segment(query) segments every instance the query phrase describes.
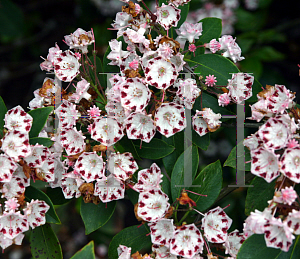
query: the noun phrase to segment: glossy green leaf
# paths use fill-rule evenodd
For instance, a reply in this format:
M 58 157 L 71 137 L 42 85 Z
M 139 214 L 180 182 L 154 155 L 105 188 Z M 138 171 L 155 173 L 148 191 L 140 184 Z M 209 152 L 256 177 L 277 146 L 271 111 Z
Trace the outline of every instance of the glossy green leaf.
M 29 139 L 29 143 L 32 145 L 38 144 L 48 147 L 52 146 L 53 142 L 54 143 L 50 138 L 38 137 L 34 137 Z
M 245 240 L 240 249 L 237 255 L 237 259 L 256 259 L 260 258 L 265 259 L 296 259 L 300 258 L 300 236 L 298 235 L 293 241 L 293 243 L 288 252 L 285 252 L 279 249 L 271 248 L 272 247 L 267 247 L 265 242 L 264 235 L 262 234 L 254 234 Z
M 199 161 L 199 156 L 197 147 L 194 145 L 192 145 L 181 154 L 177 160 L 174 166 L 171 177 L 171 186 L 172 200 L 175 201 L 177 197 L 178 198 L 180 197 L 181 191 L 183 188 L 187 189 L 192 183 L 196 175 L 198 167 Z M 188 186 L 183 186 L 186 185 Z
M 146 225 L 139 226 L 135 225 L 124 229 L 114 236 L 109 246 L 108 253 L 108 258 L 118 258 L 117 247 L 118 249 L 119 245 L 124 245 L 131 248 L 132 253 L 139 251 L 145 247 L 151 246 L 151 239 L 150 235 L 146 236 L 150 232 L 147 228 Z
M 61 247 L 59 242 L 53 230 L 50 225 L 51 224 L 46 224 L 41 226 L 40 226 L 32 230 L 31 229 L 30 238 L 30 246 L 32 255 L 34 259 L 54 259 L 52 258 L 58 259 L 63 258 Z
M 202 30 L 203 28 L 202 34 L 197 41 L 196 45 L 198 46 L 203 44 L 204 43 L 208 43 L 213 39 L 217 39 L 221 36 L 222 28 L 222 20 L 218 18 L 211 17 L 207 17 L 199 21 L 200 22 L 202 22 Z
M 184 131 L 181 131 L 168 138 L 164 136 L 162 136 L 162 140 L 166 142 L 168 144 L 175 147 L 174 151 L 170 154 L 162 158 L 163 163 L 166 170 L 169 176 L 171 175 L 173 168 L 178 158 L 182 153 L 184 150 Z
M 33 123 L 31 129 L 29 133 L 29 136 L 30 138 L 37 137 L 45 125 L 50 113 L 52 112 L 54 108 L 53 106 L 49 106 L 49 107 L 38 108 L 30 111 L 28 113 L 33 119 Z
M 23 32 L 24 22 L 24 16 L 21 9 L 17 6 L 19 5 L 14 4 L 14 1 L 6 0 L 1 0 L 0 4 L 0 34 L 1 36 L 12 37 L 16 37 L 21 36 Z
M 100 202 L 98 205 L 96 205 L 92 203 L 86 203 L 82 200 L 81 199 L 80 212 L 81 216 L 85 226 L 85 231 L 86 235 L 87 235 L 101 227 L 106 224 L 111 217 L 115 209 L 116 205 L 116 201 L 105 203 Z
M 57 215 L 52 202 L 48 196 L 42 191 L 32 186 L 28 186 L 30 187 L 26 187 L 25 196 L 26 201 L 30 202 L 32 199 L 36 200 L 36 199 L 45 201 L 50 207 L 46 214 L 46 222 L 51 223 L 57 224 L 61 224 L 60 220 Z
M 250 185 L 253 185 L 253 187 L 249 187 L 247 191 L 247 194 L 245 204 L 245 213 L 247 216 L 251 214 L 250 213 L 255 211 L 255 209 L 262 211 L 268 206 L 268 201 L 272 199 L 274 195 L 274 194 L 276 179 L 274 180 L 270 183 L 266 182 L 264 178 L 258 177 L 256 177 L 252 180 Z
M 239 170 L 251 171 L 251 162 L 247 163 L 244 163 L 250 161 L 251 161 L 251 157 L 249 149 L 246 147 L 244 147 L 245 154 L 238 154 L 238 156 L 237 156 L 236 152 L 237 150 L 237 146 L 240 147 L 243 147 L 243 141 L 242 141 L 238 143 L 238 145 L 234 147 L 231 151 L 226 161 L 225 161 L 223 166 L 228 166 L 234 168 L 238 167 Z M 245 155 L 245 159 L 244 157 Z M 238 161 L 237 160 L 238 157 Z
M 94 245 L 94 241 L 91 241 L 91 242 L 78 251 L 75 255 L 70 258 L 72 259 L 95 259 Z
M 7 110 L 6 106 L 1 96 L 0 97 L 0 131 L 2 131 L 4 127 L 5 122 L 4 121 L 5 115 L 7 111 Z M 1 134 L 2 134 L 2 132 L 0 133 Z M 0 135 L 1 136 L 3 135 Z
M 46 193 L 47 195 L 51 200 L 54 206 L 55 205 L 61 205 L 69 202 L 73 199 L 65 199 L 63 192 L 61 187 L 53 188 L 49 187 L 46 189 Z
M 214 113 L 219 113 L 223 115 L 235 115 L 235 114 L 227 109 L 227 108 L 219 106 L 218 101 L 216 98 L 210 95 L 205 92 L 202 92 L 202 105 L 203 109 L 205 107 L 210 108 L 212 109 Z M 193 109 L 194 111 L 198 110 L 201 111 L 201 96 L 197 98 L 194 104 Z M 229 119 L 225 116 L 221 118 L 221 121 L 225 121 Z
M 154 138 L 148 143 L 142 142 L 142 147 L 140 150 L 140 140 L 134 140 L 133 143 L 140 157 L 150 159 L 159 159 L 164 157 L 168 155 L 174 151 L 174 146 L 169 145 L 165 142 L 159 139 L 155 138 Z
M 168 4 L 169 1 L 167 0 L 159 0 L 159 6 L 163 6 L 162 5 L 163 2 L 165 5 L 169 5 Z
M 139 148 L 138 146 L 138 148 L 134 145 L 132 140 L 130 139 L 125 135 L 122 139 L 118 141 L 115 145 L 116 150 L 120 152 L 120 153 L 129 152 L 131 153 L 136 160 L 141 160 L 141 159 L 138 152 Z M 144 141 L 143 144 L 145 143 Z
M 193 57 L 189 60 L 185 59 L 185 61 L 189 63 L 190 66 L 200 65 L 193 71 L 196 73 L 201 73 L 201 74 L 204 78 L 209 75 L 213 75 L 216 77 L 217 83 L 215 84 L 225 86 L 228 84 L 228 79 L 232 79 L 232 73 L 236 73 L 240 72 L 239 70 L 233 62 L 227 58 L 224 57 L 220 55 L 214 54 L 205 54 L 194 57 Z
M 197 205 L 197 210 L 202 211 L 207 209 L 212 206 L 215 201 L 218 197 L 222 187 L 222 168 L 221 164 L 219 160 L 206 166 L 199 174 L 193 182 L 193 185 L 199 185 L 202 187 L 190 187 L 189 190 L 200 194 L 207 195 L 207 197 L 203 196 L 195 195 L 189 192 L 189 197 L 195 201 Z
M 196 132 L 195 130 L 192 130 L 192 142 L 196 145 L 201 149 L 203 150 L 207 150 L 208 147 L 210 143 L 210 134 L 209 132 L 203 136 L 201 136 L 197 133 Z

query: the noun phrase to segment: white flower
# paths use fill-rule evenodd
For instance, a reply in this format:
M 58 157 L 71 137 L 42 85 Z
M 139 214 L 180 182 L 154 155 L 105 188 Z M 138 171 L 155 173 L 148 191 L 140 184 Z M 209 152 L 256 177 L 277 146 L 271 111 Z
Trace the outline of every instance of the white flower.
M 32 229 L 41 225 L 44 225 L 46 222 L 45 213 L 49 210 L 50 206 L 44 201 L 38 200 L 31 200 L 31 202 L 29 203 L 27 203 L 27 205 L 24 211 L 27 218 L 29 224 Z
M 175 30 L 178 35 L 179 38 L 181 39 L 185 39 L 189 41 L 189 43 L 193 43 L 195 39 L 199 39 L 199 36 L 202 35 L 202 22 L 193 24 L 188 22 L 184 22 L 181 26 L 180 28 Z
M 76 49 L 80 49 L 84 55 L 85 54 L 88 53 L 87 46 L 92 44 L 93 43 L 94 43 L 92 31 L 90 31 L 86 32 L 86 31 L 80 28 L 79 28 L 73 33 L 72 33 L 69 35 L 64 36 L 65 40 L 65 42 L 70 48 L 71 49 L 75 48 Z
M 11 131 L 16 130 L 20 132 L 29 133 L 30 130 L 32 125 L 33 119 L 30 115 L 25 112 L 23 108 L 19 105 L 7 111 L 7 113 L 5 115 L 5 123 L 4 127 Z
M 156 22 L 157 22 L 167 30 L 171 28 L 172 26 L 176 27 L 180 17 L 181 10 L 171 5 L 166 5 L 163 3 L 161 7 L 157 7 L 157 13 L 156 11 L 157 18 Z

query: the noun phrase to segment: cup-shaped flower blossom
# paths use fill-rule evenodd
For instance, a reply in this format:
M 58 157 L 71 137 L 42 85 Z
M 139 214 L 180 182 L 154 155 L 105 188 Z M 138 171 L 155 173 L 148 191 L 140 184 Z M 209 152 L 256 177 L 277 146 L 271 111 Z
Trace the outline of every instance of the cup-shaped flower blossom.
M 103 161 L 102 157 L 98 156 L 95 152 L 85 152 L 80 155 L 75 164 L 74 168 L 82 177 L 88 183 L 99 179 L 106 178 L 105 175 L 105 164 Z
M 104 203 L 109 202 L 114 200 L 123 199 L 125 191 L 125 187 L 124 183 L 120 180 L 116 178 L 111 174 L 106 178 L 108 179 L 97 180 L 95 187 L 94 194 L 95 196 L 99 196 L 100 200 Z
M 178 79 L 178 82 L 174 85 L 178 86 L 178 89 L 176 93 L 180 100 L 180 104 L 182 104 L 188 109 L 192 109 L 194 103 L 197 97 L 200 95 L 201 91 L 197 86 L 196 81 L 196 80 L 189 78 L 188 79 L 182 80 L 183 79 Z
M 20 132 L 30 133 L 29 132 L 30 130 L 32 125 L 33 119 L 29 114 L 25 112 L 23 108 L 19 105 L 7 111 L 7 113 L 5 115 L 5 123 L 4 127 L 11 131 L 16 130 Z
M 80 49 L 84 55 L 85 54 L 88 53 L 87 46 L 92 44 L 94 41 L 92 31 L 90 31 L 86 32 L 86 31 L 80 28 L 79 28 L 73 33 L 72 33 L 69 35 L 64 36 L 65 40 L 65 42 L 70 48 L 71 49 Z
M 102 117 L 95 120 L 91 127 L 91 138 L 95 140 L 100 142 L 102 144 L 108 146 L 110 146 L 114 144 L 118 141 L 124 136 L 123 127 L 118 121 L 111 117 Z
M 173 237 L 175 231 L 175 227 L 173 224 L 173 219 L 166 219 L 164 218 L 157 221 L 158 222 L 148 223 L 149 228 L 150 226 L 151 236 L 151 240 L 153 244 L 164 245 L 168 247 L 170 244 L 170 242 Z
M 32 147 L 32 151 L 31 155 L 25 158 L 24 159 L 29 167 L 40 167 L 50 156 L 50 152 L 49 148 L 42 145 L 37 144 L 34 146 L 30 146 Z
M 83 182 L 84 184 L 84 179 L 83 181 L 80 174 L 79 174 L 75 171 L 72 172 L 65 175 L 64 175 L 61 181 L 61 186 L 64 196 L 66 199 L 70 199 L 74 197 L 75 195 L 75 198 L 79 198 L 81 196 L 81 192 L 79 191 L 79 187 Z
M 80 115 L 80 114 L 76 109 L 76 105 L 64 99 L 62 102 L 62 103 L 55 111 L 59 119 L 60 127 L 65 128 L 69 128 L 73 127 L 76 123 L 76 121 Z
M 231 35 L 223 35 L 220 39 L 219 37 L 219 42 L 221 45 L 220 49 L 225 51 L 222 55 L 231 59 L 236 63 L 238 61 L 240 61 L 244 59 L 245 58 L 241 56 L 241 49 L 235 41 Z
M 1 149 L 10 157 L 14 159 L 17 163 L 20 159 L 26 157 L 30 155 L 32 151 L 29 142 L 29 137 L 28 133 L 24 133 L 19 131 L 13 130 L 15 131 L 10 131 L 6 134 L 2 140 L 2 145 Z
M 130 139 L 140 139 L 147 143 L 149 143 L 154 136 L 156 131 L 156 125 L 155 127 L 154 122 L 151 118 L 151 115 L 146 115 L 145 113 L 139 112 L 134 112 L 129 115 L 125 121 L 125 129 L 126 127 L 127 137 Z
M 145 80 L 148 84 L 152 85 L 158 89 L 166 89 L 172 85 L 178 77 L 178 73 L 174 64 L 166 60 L 161 57 L 157 57 L 155 58 L 154 58 L 148 62 L 148 66 L 144 68 L 145 76 Z
M 1 191 L 2 191 L 2 196 L 8 199 L 16 197 L 22 196 L 25 191 L 25 183 L 24 179 L 17 176 L 13 176 L 10 182 L 6 182 L 4 183 Z
M 168 210 L 170 206 L 168 202 L 169 199 L 167 195 L 157 188 L 152 188 L 152 189 L 140 193 L 138 203 L 137 216 L 148 222 L 155 222 L 164 217 Z
M 251 151 L 251 159 L 252 157 L 251 166 L 251 173 L 263 178 L 269 183 L 274 180 L 274 179 L 280 175 L 278 161 L 278 156 L 280 155 L 277 155 L 271 150 L 266 149 L 262 147 L 259 148 Z
M 186 127 L 186 123 L 184 107 L 181 105 L 177 104 L 170 102 L 172 103 L 164 103 L 156 110 L 155 115 L 155 120 L 157 129 L 160 133 L 168 138 L 178 132 L 182 131 Z
M 156 163 L 153 163 L 149 169 L 144 169 L 139 171 L 138 174 L 138 183 L 134 185 L 135 190 L 139 192 L 142 192 L 153 189 L 154 188 L 160 188 L 160 184 L 162 181 L 163 174 L 162 176 L 161 170 L 157 165 Z
M 202 35 L 202 22 L 193 24 L 188 22 L 184 22 L 180 27 L 179 29 L 176 29 L 176 33 L 177 33 L 179 38 L 182 39 L 188 40 L 190 42 L 188 43 L 193 43 L 195 39 L 199 39 L 199 36 Z
M 157 18 L 156 22 L 157 22 L 167 30 L 169 30 L 172 26 L 176 27 L 180 17 L 181 10 L 171 5 L 165 5 L 163 2 L 162 6 L 157 8 L 157 10 L 156 14 Z
M 29 203 L 27 203 L 27 205 L 24 211 L 27 218 L 27 220 L 29 224 L 32 229 L 41 225 L 44 225 L 46 222 L 45 213 L 49 210 L 50 206 L 44 201 L 40 200 L 31 200 L 31 202 Z
M 300 148 L 289 148 L 284 150 L 284 152 L 280 159 L 280 171 L 286 176 L 293 181 L 297 183 L 300 183 Z
M 10 182 L 11 178 L 12 178 L 13 174 L 18 167 L 18 166 L 14 161 L 13 159 L 8 156 L 4 154 L 1 154 L 0 157 L 0 182 Z
M 288 215 L 285 220 L 287 223 L 287 225 L 293 229 L 293 233 L 296 235 L 299 235 L 300 233 L 300 212 L 297 210 L 293 209 Z
M 134 174 L 135 171 L 138 170 L 138 166 L 131 153 L 128 152 L 121 154 L 118 152 L 116 153 L 112 153 L 108 158 L 108 170 L 117 178 L 124 181 Z
M 90 85 L 85 79 L 83 79 L 79 81 L 76 86 L 76 92 L 74 93 L 70 96 L 70 100 L 76 101 L 75 102 L 75 103 L 79 103 L 81 100 L 82 99 L 90 100 L 91 99 L 91 95 L 88 92 Z
M 200 231 L 199 230 L 195 225 L 196 224 L 189 224 L 183 226 L 179 228 L 175 231 L 174 236 L 171 240 L 170 247 L 170 252 L 177 255 L 182 256 L 186 258 L 192 258 L 198 253 L 202 253 L 204 244 L 204 241 Z
M 0 232 L 7 238 L 12 239 L 16 237 L 21 233 L 27 231 L 29 228 L 28 222 L 25 216 L 20 213 L 20 211 L 16 212 L 11 211 L 0 216 Z
M 228 83 L 227 88 L 229 91 L 229 95 L 234 102 L 238 104 L 239 104 L 243 101 L 249 99 L 252 95 L 252 86 L 254 82 L 254 78 L 252 75 L 245 73 L 237 73 L 232 75 L 232 78 L 228 80 Z
M 40 166 L 36 168 L 36 178 L 43 181 L 48 182 L 52 182 L 55 180 L 54 169 L 55 165 L 54 161 L 54 157 L 50 157 L 52 158 L 49 158 Z
M 246 238 L 243 233 L 239 233 L 239 232 L 237 229 L 229 233 L 224 245 L 226 249 L 225 253 L 228 254 L 229 254 L 233 257 L 236 257 L 239 250 Z
M 150 101 L 151 93 L 147 86 L 143 83 L 141 79 L 137 78 L 128 78 L 125 83 L 120 86 L 121 96 L 121 103 L 124 108 L 127 109 L 134 111 L 143 111 Z
M 65 149 L 68 155 L 74 155 L 83 152 L 85 149 L 86 145 L 84 140 L 85 138 L 82 134 L 82 132 L 77 130 L 76 128 L 70 128 L 68 129 L 63 129 L 61 132 L 61 136 L 60 141 L 61 139 L 61 144 Z
M 68 50 L 54 56 L 53 61 L 55 74 L 59 80 L 66 82 L 70 82 L 71 81 L 79 74 L 79 70 L 80 64 L 77 57 L 72 51 Z
M 208 240 L 209 241 L 215 243 L 224 243 L 227 237 L 227 231 L 230 227 L 232 223 L 232 219 L 229 218 L 222 208 L 218 207 L 216 207 L 205 214 L 204 218 L 202 218 L 202 225 L 201 229 L 204 230 L 204 235 Z

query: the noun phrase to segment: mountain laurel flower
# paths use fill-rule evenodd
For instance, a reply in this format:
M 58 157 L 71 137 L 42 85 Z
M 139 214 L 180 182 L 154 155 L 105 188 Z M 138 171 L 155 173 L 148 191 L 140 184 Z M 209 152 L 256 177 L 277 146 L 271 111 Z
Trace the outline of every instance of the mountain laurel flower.
M 84 179 L 83 181 L 80 174 L 79 174 L 75 171 L 72 172 L 67 174 L 66 174 L 62 177 L 61 184 L 61 186 L 65 199 L 72 199 L 75 195 L 75 198 L 79 198 L 81 196 L 81 192 L 79 190 L 79 186 L 84 183 Z
M 126 118 L 125 122 L 125 126 L 127 134 L 128 139 L 140 139 L 148 144 L 154 136 L 156 132 L 156 127 L 153 120 L 151 118 L 151 114 L 148 115 L 144 112 L 133 112 Z
M 205 43 L 204 45 L 207 49 L 208 47 L 212 53 L 214 53 L 220 50 L 221 49 L 221 45 L 216 39 L 212 39 L 209 43 Z
M 192 124 L 196 132 L 201 136 L 201 134 L 205 135 L 207 132 L 207 130 L 211 132 L 213 132 L 217 130 L 221 125 L 221 121 L 219 119 L 221 118 L 221 114 L 217 114 L 212 111 L 212 109 L 208 108 L 203 108 L 203 111 L 200 111 L 196 110 L 196 113 L 194 117 L 193 116 L 193 120 Z M 207 128 L 204 125 L 203 127 L 203 123 L 202 119 L 205 121 Z
M 161 7 L 157 7 L 157 12 L 155 13 L 157 17 L 156 23 L 157 22 L 162 26 L 163 26 L 165 30 L 169 30 L 172 26 L 175 27 L 177 26 L 179 19 L 180 21 L 180 16 L 181 10 L 169 4 L 170 5 L 166 5 L 163 3 Z
M 123 245 L 119 245 L 119 247 L 117 249 L 118 255 L 118 259 L 130 259 L 131 257 L 131 248 Z
M 130 53 L 130 52 L 122 50 L 122 41 L 118 41 L 115 39 L 111 41 L 110 40 L 109 44 L 111 51 L 107 56 L 107 59 L 111 60 L 111 62 L 107 64 L 112 65 L 117 65 L 117 66 L 121 65 L 122 61 L 122 57 L 123 58 L 127 57 Z
M 166 89 L 172 85 L 178 77 L 178 73 L 174 64 L 166 60 L 161 57 L 156 57 L 158 58 L 154 58 L 148 62 L 148 67 L 144 68 L 145 76 L 145 80 L 148 84 L 152 85 L 158 89 Z
M 73 127 L 76 123 L 76 120 L 80 117 L 80 113 L 76 110 L 76 105 L 64 99 L 59 107 L 55 110 L 55 115 L 56 113 L 59 119 L 59 123 L 60 127 L 65 128 L 69 128 Z
M 170 243 L 170 252 L 173 254 L 181 256 L 187 258 L 193 258 L 196 254 L 201 253 L 202 253 L 204 244 L 204 241 L 200 231 L 199 230 L 195 225 L 196 224 L 189 224 L 179 227 L 174 233 L 174 235 Z
M 49 158 L 51 153 L 49 149 L 49 148 L 39 144 L 35 144 L 37 145 L 31 145 L 32 151 L 31 155 L 25 158 L 24 159 L 29 167 L 38 167 L 42 166 L 45 161 Z
M 266 149 L 264 147 L 260 147 L 250 152 L 251 156 L 251 173 L 258 176 L 263 178 L 269 183 L 271 182 L 280 175 L 278 159 L 278 155 L 275 154 L 274 151 Z
M 290 187 L 286 187 L 280 191 L 275 192 L 274 198 L 274 202 L 282 203 L 290 205 L 295 201 L 297 197 L 297 193 L 296 192 L 291 185 Z
M 174 85 L 178 86 L 178 90 L 177 90 L 176 94 L 179 98 L 181 103 L 188 109 L 192 109 L 193 107 L 193 105 L 197 97 L 200 95 L 201 91 L 197 86 L 196 80 L 195 79 L 187 78 L 189 79 L 181 80 L 183 79 L 178 79 L 177 83 Z
M 240 48 L 231 35 L 223 35 L 220 39 L 219 37 L 219 42 L 221 45 L 220 50 L 224 50 L 226 51 L 221 54 L 225 57 L 228 57 L 233 60 L 234 64 L 235 63 L 244 59 L 244 57 L 241 57 L 241 50 Z
M 8 212 L 12 211 L 14 212 L 18 209 L 19 205 L 17 198 L 11 198 L 6 201 L 5 202 L 5 212 Z
M 169 199 L 167 195 L 157 188 L 153 188 L 147 191 L 141 192 L 140 191 L 138 203 L 137 216 L 148 222 L 155 222 L 164 217 L 168 210 L 170 206 L 168 202 Z
M 86 31 L 80 28 L 79 28 L 73 33 L 72 33 L 69 35 L 64 36 L 65 40 L 65 42 L 70 48 L 71 49 L 80 49 L 84 55 L 85 54 L 89 52 L 88 51 L 87 46 L 92 44 L 93 43 L 94 43 L 93 35 L 92 31 L 90 31 L 86 32 Z
M 45 61 L 40 64 L 41 71 L 42 70 L 47 70 L 45 71 L 49 72 L 53 71 L 54 67 L 53 61 L 54 63 L 54 57 L 57 55 L 61 54 L 62 52 L 56 42 L 55 47 L 53 47 L 49 48 L 47 59 L 42 58 L 45 60 Z
M 84 79 L 83 79 L 77 83 L 76 88 L 76 92 L 72 94 L 69 98 L 71 100 L 75 101 L 75 103 L 78 103 L 82 100 L 80 99 L 85 99 L 89 101 L 91 100 L 91 96 L 88 92 L 88 91 L 90 87 L 90 83 L 89 83 Z
M 219 106 L 223 106 L 222 107 L 229 105 L 231 100 L 228 94 L 229 93 L 224 93 L 220 95 L 219 94 L 218 101 Z
M 87 109 L 87 111 L 91 118 L 96 118 L 100 116 L 101 112 L 101 110 L 95 105 L 92 106 L 94 107 L 90 107 L 88 111 Z
M 29 132 L 30 130 L 32 125 L 33 119 L 29 114 L 25 112 L 23 108 L 19 105 L 7 111 L 7 113 L 5 115 L 5 123 L 4 127 L 11 131 L 16 130 L 20 132 L 30 133 Z
M 81 65 L 78 61 L 78 58 L 72 51 L 68 50 L 54 56 L 53 61 L 55 74 L 59 80 L 66 82 L 69 82 L 73 80 L 79 73 L 79 69 Z
M 85 151 L 86 144 L 84 140 L 86 137 L 82 135 L 82 132 L 77 130 L 75 127 L 74 128 L 70 128 L 66 129 L 65 128 L 61 130 L 61 136 L 60 140 L 61 144 L 65 149 L 68 155 L 74 155 L 82 152 Z
M 171 102 L 169 103 L 164 103 L 156 110 L 155 115 L 155 120 L 157 129 L 160 133 L 168 138 L 176 133 L 182 131 L 185 127 L 186 129 L 186 124 L 185 111 L 183 106 Z
M 279 160 L 281 172 L 291 180 L 295 182 L 296 183 L 300 183 L 300 147 L 295 147 L 297 148 L 289 148 L 285 149 L 283 154 L 280 158 Z M 282 189 L 282 197 L 284 201 L 284 193 L 287 195 L 292 195 L 292 190 L 289 191 L 287 190 Z M 292 201 L 288 202 L 291 203 Z M 296 194 L 295 192 L 294 195 Z
M 172 53 L 174 52 L 170 44 L 166 42 L 161 43 L 163 44 L 159 44 L 159 46 L 157 50 L 158 55 L 163 58 L 167 60 L 168 60 L 173 56 Z
M 12 131 L 8 131 L 8 132 L 4 137 L 2 140 L 2 146 L 1 148 L 6 154 L 7 155 L 12 158 L 17 162 L 22 158 L 27 157 L 31 154 L 32 151 L 29 142 L 29 134 L 27 133 L 22 132 L 14 130 Z
M 153 244 L 168 246 L 170 245 L 170 242 L 173 237 L 175 231 L 175 227 L 173 224 L 173 219 L 166 219 L 164 218 L 157 221 L 158 222 L 148 223 L 149 228 L 150 226 L 151 236 L 151 240 Z
M 116 153 L 112 153 L 108 158 L 108 170 L 117 178 L 124 181 L 128 179 L 131 175 L 133 175 L 136 170 L 138 170 L 138 166 L 131 153 L 127 152 L 121 154 L 118 152 Z
M 118 141 L 124 136 L 123 127 L 124 126 L 115 119 L 111 117 L 101 117 L 99 118 L 94 120 L 94 123 L 92 124 L 91 131 L 91 138 L 97 141 L 106 146 L 110 146 L 115 144 Z
M 183 6 L 185 4 L 186 4 L 192 0 L 170 0 L 170 4 L 171 3 L 177 7 L 180 5 Z
M 213 75 L 208 75 L 210 76 L 206 76 L 205 83 L 207 86 L 212 87 L 216 84 L 217 81 L 215 76 Z
M 95 180 L 106 178 L 105 175 L 105 164 L 101 156 L 98 156 L 96 152 L 83 152 L 78 158 L 74 166 L 74 170 L 81 175 L 81 176 L 87 183 L 91 182 Z
M 45 224 L 46 223 L 46 219 L 45 217 L 46 213 L 50 208 L 50 207 L 45 201 L 39 200 L 31 200 L 31 201 L 29 204 L 27 201 L 27 205 L 24 211 L 27 218 L 27 220 L 31 228 L 34 229 L 34 228 Z
M 10 182 L 11 178 L 12 178 L 13 174 L 18 167 L 18 166 L 14 161 L 13 159 L 8 156 L 4 154 L 1 154 L 0 157 L 0 182 Z
M 102 202 L 105 203 L 115 200 L 123 199 L 124 198 L 125 190 L 125 184 L 120 180 L 116 178 L 111 174 L 105 179 L 97 180 L 95 186 L 94 195 L 99 197 Z
M 246 239 L 245 235 L 243 233 L 239 233 L 239 232 L 237 229 L 229 233 L 225 242 L 223 245 L 226 249 L 225 253 L 230 255 L 235 258 L 237 255 L 239 250 L 243 243 Z
M 200 38 L 198 37 L 202 35 L 202 22 L 193 24 L 188 22 L 184 22 L 180 27 L 180 28 L 175 30 L 178 35 L 179 38 L 181 39 L 185 39 L 189 41 L 189 43 L 193 43 L 195 40 Z

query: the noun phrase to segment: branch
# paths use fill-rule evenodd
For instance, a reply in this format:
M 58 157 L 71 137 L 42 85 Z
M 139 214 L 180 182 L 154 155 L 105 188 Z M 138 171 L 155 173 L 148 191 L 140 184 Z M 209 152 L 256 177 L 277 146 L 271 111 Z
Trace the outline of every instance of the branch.
M 247 128 L 257 128 L 263 125 L 265 123 L 244 123 L 244 127 Z M 231 128 L 235 127 L 234 128 L 237 126 L 236 123 L 223 123 L 222 122 L 221 127 Z

